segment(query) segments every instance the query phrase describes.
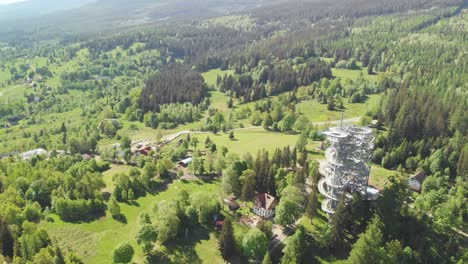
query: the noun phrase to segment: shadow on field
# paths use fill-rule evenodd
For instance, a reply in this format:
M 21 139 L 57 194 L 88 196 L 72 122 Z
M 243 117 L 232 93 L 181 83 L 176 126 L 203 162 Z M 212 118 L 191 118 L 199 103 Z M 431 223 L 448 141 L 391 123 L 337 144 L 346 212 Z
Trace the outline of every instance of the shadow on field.
M 174 240 L 164 244 L 165 246 L 163 250 L 159 250 L 151 255 L 147 256 L 147 263 L 188 263 L 199 264 L 203 263 L 202 259 L 200 258 L 195 250 L 195 246 L 203 240 L 209 240 L 210 238 L 209 234 L 211 230 L 209 228 L 202 226 L 190 227 L 187 238 L 186 235 L 185 230 Z M 217 250 L 216 248 L 211 250 Z

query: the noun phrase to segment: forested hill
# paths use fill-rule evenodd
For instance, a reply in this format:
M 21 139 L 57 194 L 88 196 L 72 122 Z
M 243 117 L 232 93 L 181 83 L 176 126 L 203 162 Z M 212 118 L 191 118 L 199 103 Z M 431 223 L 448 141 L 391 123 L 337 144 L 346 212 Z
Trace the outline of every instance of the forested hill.
M 7 23 L 11 23 L 18 20 L 35 18 L 53 13 L 59 11 L 64 12 L 64 11 L 80 7 L 89 3 L 98 0 L 69 0 L 65 1 L 59 0 L 29 0 L 7 5 L 0 5 L 0 21 Z
M 23 39 L 36 41 L 41 40 L 59 40 L 78 35 L 91 35 L 108 32 L 116 32 L 120 29 L 148 23 L 156 24 L 180 21 L 187 21 L 216 16 L 260 6 L 270 2 L 256 0 L 252 1 L 244 0 L 201 0 L 195 1 L 177 0 L 173 1 L 167 0 L 137 0 L 133 1 L 121 0 L 93 0 L 74 2 L 65 4 L 57 4 L 52 1 L 48 2 L 41 0 L 34 0 L 30 2 L 16 4 L 11 7 L 0 7 L 0 29 L 0 41 L 9 41 Z M 40 16 L 47 11 L 48 15 Z M 39 3 L 44 5 L 37 7 Z
M 468 0 L 313 0 L 293 1 L 203 0 L 149 1 L 100 0 L 72 10 L 55 13 L 27 23 L 1 24 L 0 45 L 0 260 L 19 264 L 40 263 L 221 263 L 235 259 L 243 263 L 323 263 L 456 264 L 467 263 L 468 201 Z M 323 131 L 338 120 L 343 113 L 348 121 L 371 127 L 376 135 L 368 184 L 380 189 L 381 196 L 374 202 L 366 201 L 356 192 L 347 205 L 344 194 L 332 217 L 320 210 L 321 197 L 318 188 L 320 161 L 325 159 Z M 275 239 L 272 220 L 260 221 L 255 229 L 249 224 L 255 192 L 267 192 L 278 199 L 274 224 L 298 229 L 270 253 L 268 245 Z M 241 209 L 233 213 L 219 203 L 229 194 L 239 197 Z M 413 174 L 424 179 L 418 192 L 411 192 L 408 185 Z M 226 217 L 221 233 L 213 224 L 212 215 Z

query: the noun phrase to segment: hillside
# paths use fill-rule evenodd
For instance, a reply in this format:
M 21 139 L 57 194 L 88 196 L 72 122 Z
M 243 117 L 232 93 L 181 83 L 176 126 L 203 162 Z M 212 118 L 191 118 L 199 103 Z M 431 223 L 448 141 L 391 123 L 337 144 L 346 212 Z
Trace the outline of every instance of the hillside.
M 415 264 L 432 263 L 457 264 L 466 263 L 468 238 L 468 166 L 468 17 L 467 0 L 304 0 L 300 1 L 190 0 L 107 0 L 62 2 L 33 0 L 8 7 L 12 19 L 0 24 L 0 263 L 211 263 L 365 263 Z M 22 11 L 23 19 L 12 10 Z

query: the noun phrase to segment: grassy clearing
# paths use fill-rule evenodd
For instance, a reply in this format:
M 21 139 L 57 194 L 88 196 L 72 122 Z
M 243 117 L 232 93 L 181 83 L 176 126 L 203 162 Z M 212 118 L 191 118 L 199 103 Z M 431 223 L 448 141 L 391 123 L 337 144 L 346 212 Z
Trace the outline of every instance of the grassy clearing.
M 223 112 L 225 112 L 225 113 L 229 111 L 229 109 L 227 106 L 227 104 L 229 100 L 229 96 L 223 93 L 216 90 L 212 91 L 210 93 L 211 106 L 218 109 Z M 234 101 L 234 102 L 235 103 L 237 100 Z
M 131 166 L 123 165 L 116 165 L 112 164 L 110 169 L 107 171 L 103 173 L 103 179 L 106 185 L 106 190 L 110 192 L 112 192 L 114 188 L 114 183 L 112 179 L 112 177 L 116 174 L 121 173 L 125 173 L 129 172 L 132 167 Z
M 358 69 L 348 70 L 350 69 L 344 69 L 332 68 L 332 75 L 337 78 L 345 79 L 348 78 L 352 80 L 358 79 L 358 78 L 362 77 L 367 80 L 372 81 L 377 81 L 378 79 L 379 73 L 375 73 L 370 75 L 367 72 L 367 67 L 362 67 L 362 62 L 358 61 L 357 63 Z M 320 59 L 326 62 L 331 63 L 332 63 L 334 59 L 332 58 L 321 57 Z
M 375 108 L 379 103 L 382 96 L 383 95 L 377 94 L 369 96 L 366 102 L 362 103 L 348 103 L 346 99 L 345 99 L 343 104 L 344 108 L 343 110 L 329 111 L 326 104 L 321 104 L 315 100 L 309 100 L 301 102 L 297 104 L 296 109 L 301 113 L 308 117 L 310 121 L 315 122 L 323 122 L 337 120 L 341 119 L 341 114 L 344 113 L 344 117 L 345 119 L 364 116 L 366 112 Z
M 361 68 L 353 70 L 332 68 L 332 75 L 335 77 L 343 79 L 349 78 L 349 79 L 353 80 L 357 79 L 361 77 L 370 81 L 377 81 L 379 76 L 377 73 L 370 75 L 367 72 L 367 68 Z
M 4 88 L 0 88 L 0 102 L 8 102 L 13 100 L 15 101 L 18 99 L 25 100 L 24 96 L 23 98 L 24 92 L 29 88 L 24 85 L 12 85 Z
M 232 70 L 228 70 L 224 71 L 220 69 L 214 69 L 201 74 L 202 75 L 206 84 L 210 87 L 216 87 L 216 80 L 218 76 L 223 76 L 226 74 L 230 75 L 234 74 L 234 71 Z
M 137 199 L 137 206 L 125 204 L 120 204 L 122 213 L 124 214 L 127 220 L 127 225 L 114 220 L 109 214 L 95 221 L 87 223 L 68 223 L 61 221 L 58 217 L 53 215 L 55 222 L 41 222 L 40 227 L 46 229 L 51 235 L 52 239 L 56 240 L 60 245 L 67 245 L 67 248 L 72 248 L 76 253 L 85 256 L 85 263 L 110 263 L 112 251 L 116 245 L 125 240 L 129 241 L 134 247 L 136 251 L 134 259 L 135 263 L 144 263 L 145 261 L 142 250 L 136 243 L 135 237 L 139 229 L 138 220 L 139 213 L 146 212 L 150 213 L 154 204 L 163 200 L 169 200 L 176 195 L 179 190 L 184 189 L 190 193 L 196 191 L 200 191 L 212 193 L 216 193 L 219 187 L 219 182 L 215 181 L 209 183 L 200 181 L 183 183 L 185 182 L 177 181 L 168 186 L 168 189 L 155 195 L 148 195 Z M 201 237 L 194 236 L 193 241 L 189 241 L 185 243 L 176 243 L 181 246 L 174 248 L 170 247 L 169 257 L 175 260 L 180 259 L 203 259 L 214 260 L 218 259 L 215 245 L 216 241 L 213 235 L 208 235 Z M 62 234 L 74 234 L 76 235 L 64 236 Z M 82 243 L 85 241 L 92 241 L 92 243 Z M 212 263 L 223 263 L 218 261 L 211 262 Z M 80 237 L 84 239 L 75 239 Z
M 383 168 L 382 166 L 374 164 L 372 164 L 371 169 L 370 175 L 369 184 L 375 186 L 379 189 L 383 189 L 391 176 L 402 176 L 406 178 L 409 177 L 410 173 L 408 172 L 399 173 L 399 172 Z
M 222 133 L 215 134 L 211 133 L 205 133 L 193 135 L 192 137 L 198 137 L 202 143 L 208 135 L 212 141 L 219 147 L 224 146 L 228 148 L 231 153 L 243 154 L 249 152 L 255 156 L 258 150 L 263 148 L 267 150 L 271 153 L 278 147 L 290 146 L 294 146 L 299 135 L 293 135 L 267 131 L 262 128 L 254 128 L 256 129 L 240 130 L 234 131 L 235 140 L 230 140 L 228 134 Z

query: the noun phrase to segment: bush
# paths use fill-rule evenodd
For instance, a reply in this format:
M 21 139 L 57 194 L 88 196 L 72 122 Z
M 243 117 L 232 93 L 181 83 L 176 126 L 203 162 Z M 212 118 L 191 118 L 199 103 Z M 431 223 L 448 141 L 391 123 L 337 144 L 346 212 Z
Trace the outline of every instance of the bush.
M 134 254 L 134 250 L 130 243 L 126 241 L 125 241 L 121 243 L 113 250 L 112 259 L 113 263 L 130 263 L 132 259 Z

